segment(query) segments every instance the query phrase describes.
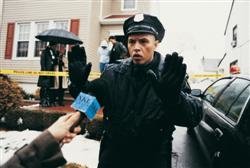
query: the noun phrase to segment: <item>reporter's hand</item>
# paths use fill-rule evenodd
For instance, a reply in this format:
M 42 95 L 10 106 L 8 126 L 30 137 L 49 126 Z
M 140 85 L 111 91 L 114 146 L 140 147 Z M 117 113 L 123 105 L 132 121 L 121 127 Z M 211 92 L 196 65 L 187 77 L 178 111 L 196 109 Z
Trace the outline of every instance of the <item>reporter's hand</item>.
M 93 63 L 88 63 L 87 65 L 83 65 L 81 62 L 77 61 L 70 63 L 69 66 L 69 76 L 71 83 L 72 83 L 77 86 L 81 87 L 86 83 L 91 70 L 92 64 Z
M 175 52 L 171 54 L 173 55 L 168 54 L 166 55 L 163 67 L 163 70 L 161 75 L 159 79 L 158 80 L 156 75 L 152 70 L 148 70 L 147 74 L 152 82 L 154 88 L 157 94 L 163 101 L 163 102 L 170 103 L 178 103 L 181 89 L 184 79 L 186 72 L 186 64 L 183 63 L 183 57 L 177 55 L 179 54 Z
M 58 142 L 67 143 L 71 142 L 72 139 L 81 131 L 81 127 L 80 126 L 76 126 L 73 130 L 74 131 L 70 132 L 71 127 L 76 123 L 79 121 L 80 117 L 80 112 L 74 112 L 76 113 L 72 113 L 62 116 L 48 128 L 48 130 L 54 137 Z

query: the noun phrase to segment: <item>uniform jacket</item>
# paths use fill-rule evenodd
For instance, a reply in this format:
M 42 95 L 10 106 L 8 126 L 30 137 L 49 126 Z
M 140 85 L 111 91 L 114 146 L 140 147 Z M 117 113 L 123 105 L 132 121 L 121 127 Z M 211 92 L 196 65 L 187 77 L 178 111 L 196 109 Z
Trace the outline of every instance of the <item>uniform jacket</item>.
M 30 143 L 30 144 L 23 147 L 17 151 L 15 153 L 1 168 L 54 168 L 62 165 L 66 163 L 66 161 L 63 156 L 59 144 L 54 138 L 48 131 L 45 131 L 38 137 Z
M 53 50 L 48 46 L 42 53 L 40 60 L 41 71 L 54 71 L 54 67 L 56 59 L 56 52 Z M 49 76 L 39 76 L 38 82 L 38 86 L 43 87 L 52 87 L 54 83 L 53 81 L 53 77 Z
M 110 58 L 109 63 L 117 63 L 117 60 L 122 59 L 126 57 L 127 51 L 126 47 L 120 42 L 117 41 L 113 46 L 110 53 Z
M 174 125 L 190 127 L 193 127 L 198 124 L 202 117 L 202 107 L 201 102 L 182 91 L 181 94 L 181 101 L 174 105 L 168 105 L 163 103 L 158 97 L 153 89 L 152 84 L 146 76 L 146 71 L 151 68 L 156 74 L 160 75 L 163 63 L 163 58 L 159 53 L 155 52 L 153 62 L 146 66 L 138 66 L 133 64 L 130 58 L 119 64 L 113 64 L 106 69 L 101 76 L 101 78 L 106 79 L 107 85 L 102 94 L 103 96 L 96 94 L 98 99 L 104 106 L 104 116 L 105 132 L 101 144 L 99 158 L 99 168 L 121 168 L 125 167 L 136 168 L 170 168 L 171 164 L 172 138 L 172 134 L 175 129 Z M 183 89 L 187 90 L 184 85 Z

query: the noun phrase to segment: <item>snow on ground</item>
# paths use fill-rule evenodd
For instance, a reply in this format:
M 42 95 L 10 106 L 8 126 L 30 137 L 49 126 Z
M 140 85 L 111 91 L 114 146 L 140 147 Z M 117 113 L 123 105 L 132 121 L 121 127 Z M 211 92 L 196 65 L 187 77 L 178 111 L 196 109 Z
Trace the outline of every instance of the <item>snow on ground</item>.
M 71 143 L 63 145 L 62 150 L 64 156 L 68 162 L 73 162 L 88 166 L 90 168 L 96 168 L 98 163 L 99 145 L 100 144 L 99 141 L 87 139 L 84 135 L 79 135 L 75 137 Z
M 90 168 L 96 168 L 97 166 L 98 161 L 99 145 L 99 141 L 92 140 L 85 138 L 85 135 L 78 135 L 68 144 L 64 144 L 62 147 L 62 151 L 64 156 L 68 162 L 72 162 L 88 166 Z M 42 132 L 39 131 L 25 130 L 23 131 L 0 131 L 0 166 L 4 163 L 13 155 L 15 151 L 24 145 L 29 143 Z

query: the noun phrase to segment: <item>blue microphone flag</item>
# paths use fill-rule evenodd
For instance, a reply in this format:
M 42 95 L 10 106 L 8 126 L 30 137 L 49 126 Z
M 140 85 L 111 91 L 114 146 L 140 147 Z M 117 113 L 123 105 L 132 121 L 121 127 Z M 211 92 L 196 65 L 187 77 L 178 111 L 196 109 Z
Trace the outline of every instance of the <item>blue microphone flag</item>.
M 97 112 L 100 108 L 100 105 L 97 100 L 96 97 L 92 96 L 88 94 L 86 94 L 82 92 L 80 92 L 80 93 L 72 104 L 71 107 L 81 112 L 85 113 L 88 118 L 88 119 L 92 120 Z

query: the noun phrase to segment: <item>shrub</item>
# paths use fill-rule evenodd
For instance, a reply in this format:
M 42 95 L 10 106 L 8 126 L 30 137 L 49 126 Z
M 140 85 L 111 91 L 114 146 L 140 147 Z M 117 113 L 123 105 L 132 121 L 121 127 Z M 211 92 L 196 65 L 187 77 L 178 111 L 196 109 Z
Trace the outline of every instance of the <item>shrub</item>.
M 100 140 L 103 133 L 104 128 L 103 123 L 103 119 L 102 115 L 96 115 L 95 118 L 86 125 L 86 130 L 87 130 L 89 134 L 88 133 L 88 138 L 94 139 L 96 140 Z
M 47 128 L 52 124 L 62 115 L 64 115 L 63 113 L 59 113 L 55 112 L 56 113 L 50 113 L 42 111 L 38 111 L 23 109 L 15 109 L 17 110 L 12 110 L 7 113 L 4 115 L 5 119 L 4 128 L 6 128 L 16 130 L 23 130 L 27 129 L 34 130 L 42 131 Z M 22 120 L 22 123 L 19 123 L 18 125 L 18 120 Z
M 22 93 L 22 89 L 6 75 L 0 74 L 0 117 L 4 115 L 7 112 L 18 108 L 22 105 L 23 101 Z
M 60 116 L 65 115 L 65 113 L 57 112 L 46 112 L 42 110 L 33 110 L 22 108 L 18 109 L 17 109 L 9 111 L 3 115 L 4 119 L 4 122 L 0 120 L 0 127 L 3 128 L 14 130 L 23 130 L 28 129 L 33 130 L 42 131 L 47 128 L 55 122 Z M 80 123 L 81 130 L 80 134 L 84 134 L 86 130 L 86 121 L 84 121 Z M 21 124 L 20 122 L 21 119 Z

